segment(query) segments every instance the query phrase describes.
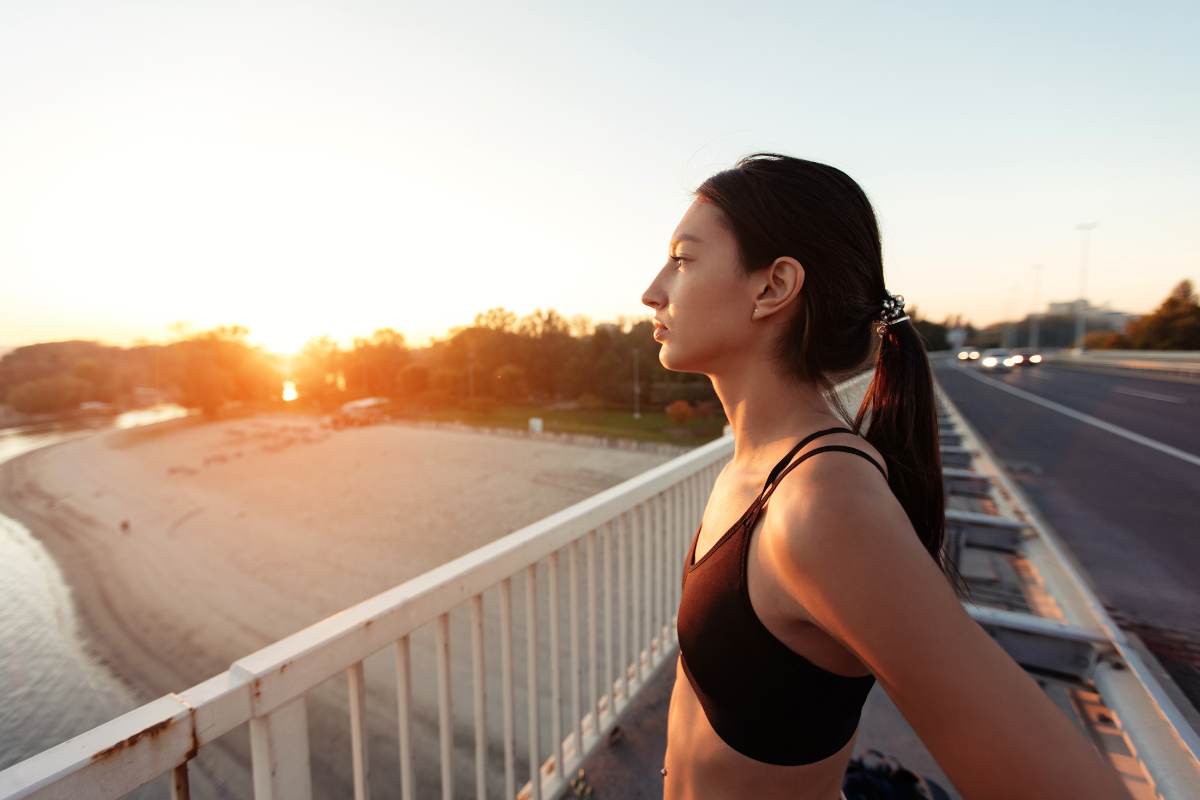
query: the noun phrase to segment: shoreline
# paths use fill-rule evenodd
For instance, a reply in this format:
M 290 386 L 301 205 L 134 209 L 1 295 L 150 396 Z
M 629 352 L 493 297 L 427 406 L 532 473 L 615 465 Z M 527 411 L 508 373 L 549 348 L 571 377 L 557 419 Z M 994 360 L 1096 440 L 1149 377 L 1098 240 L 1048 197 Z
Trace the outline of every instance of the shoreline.
M 493 436 L 464 425 L 397 422 L 331 432 L 286 413 L 207 422 L 188 417 L 134 429 L 110 430 L 40 448 L 0 464 L 0 511 L 26 526 L 52 557 L 66 581 L 85 649 L 141 703 L 200 683 L 257 649 L 675 456 L 641 447 L 598 446 L 596 437 L 532 435 L 522 431 Z M 223 787 L 243 783 L 249 765 L 237 740 L 249 737 L 231 734 L 194 763 L 203 795 L 226 796 Z M 314 760 L 314 779 L 337 782 L 348 765 Z M 339 739 L 342 722 L 316 723 L 314 742 Z

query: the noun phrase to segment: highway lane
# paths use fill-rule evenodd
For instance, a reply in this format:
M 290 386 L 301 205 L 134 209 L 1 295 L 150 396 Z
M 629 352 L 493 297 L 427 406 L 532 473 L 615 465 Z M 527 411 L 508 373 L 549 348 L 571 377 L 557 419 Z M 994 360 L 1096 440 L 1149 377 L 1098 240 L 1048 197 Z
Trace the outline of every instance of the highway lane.
M 1062 404 L 1110 423 L 1190 453 L 1200 455 L 1200 383 L 1195 384 L 1064 368 L 1045 364 L 1030 368 L 1019 368 L 1010 373 L 991 374 L 975 368 L 972 374 L 983 375 Z
M 990 381 L 1009 384 L 1200 460 L 1200 385 L 1077 371 L 1044 365 L 978 380 L 978 368 L 948 362 L 935 365 L 938 382 L 1007 468 L 1043 516 L 1073 551 L 1103 602 L 1121 619 L 1142 626 L 1179 631 L 1200 646 L 1200 465 L 1142 442 L 1129 439 L 1003 390 Z

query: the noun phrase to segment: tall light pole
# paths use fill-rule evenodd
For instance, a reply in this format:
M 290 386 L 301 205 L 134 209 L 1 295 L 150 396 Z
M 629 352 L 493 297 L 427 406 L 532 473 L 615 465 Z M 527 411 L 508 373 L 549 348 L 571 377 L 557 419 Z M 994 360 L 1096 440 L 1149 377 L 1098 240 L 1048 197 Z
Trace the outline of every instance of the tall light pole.
M 1077 312 L 1076 316 L 1075 347 L 1082 349 L 1086 330 L 1086 280 L 1089 234 L 1097 225 L 1095 221 L 1084 223 L 1080 223 L 1074 227 L 1082 233 L 1081 260 L 1080 297 L 1076 304 Z
M 468 339 L 468 367 L 469 389 L 469 397 L 473 399 L 474 393 L 474 379 L 475 355 L 475 346 L 473 340 Z
M 1033 274 L 1033 312 L 1030 318 L 1030 325 L 1029 348 L 1032 350 L 1036 350 L 1038 346 L 1039 322 L 1039 308 L 1038 304 L 1039 286 L 1039 273 L 1045 266 L 1041 264 L 1032 264 Z
M 1014 346 L 1013 324 L 1010 318 L 1013 299 L 1017 289 L 1017 284 L 1013 283 L 1009 288 L 1006 298 L 1004 308 L 1004 327 L 1002 331 L 1002 339 L 1001 346 L 1007 349 Z
M 639 353 L 637 348 L 633 348 L 634 364 L 634 384 L 633 388 L 634 396 L 634 419 L 640 419 L 640 389 L 638 365 L 638 359 Z

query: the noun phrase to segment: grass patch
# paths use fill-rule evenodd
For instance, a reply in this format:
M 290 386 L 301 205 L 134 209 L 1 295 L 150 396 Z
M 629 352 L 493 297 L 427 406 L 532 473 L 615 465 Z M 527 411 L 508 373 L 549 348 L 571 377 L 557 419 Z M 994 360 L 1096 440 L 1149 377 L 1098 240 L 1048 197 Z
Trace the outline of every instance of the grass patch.
M 721 436 L 725 423 L 724 417 L 703 419 L 696 418 L 681 426 L 675 426 L 664 412 L 644 412 L 635 420 L 631 411 L 602 409 L 553 409 L 522 405 L 499 405 L 491 412 L 478 412 L 452 408 L 403 414 L 404 419 L 440 421 L 454 421 L 476 427 L 499 427 L 527 430 L 529 417 L 543 418 L 543 430 L 547 432 L 578 434 L 677 444 L 684 446 L 698 446 Z

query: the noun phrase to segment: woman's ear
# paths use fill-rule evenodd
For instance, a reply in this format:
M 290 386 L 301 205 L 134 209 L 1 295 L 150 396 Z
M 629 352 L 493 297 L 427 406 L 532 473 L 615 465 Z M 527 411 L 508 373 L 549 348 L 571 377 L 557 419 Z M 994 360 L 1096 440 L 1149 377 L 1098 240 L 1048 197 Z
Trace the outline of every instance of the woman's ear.
M 803 285 L 805 276 L 804 267 L 794 258 L 785 256 L 776 259 L 766 270 L 765 281 L 755 302 L 761 310 L 760 317 L 774 313 L 790 304 L 799 293 Z

